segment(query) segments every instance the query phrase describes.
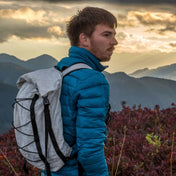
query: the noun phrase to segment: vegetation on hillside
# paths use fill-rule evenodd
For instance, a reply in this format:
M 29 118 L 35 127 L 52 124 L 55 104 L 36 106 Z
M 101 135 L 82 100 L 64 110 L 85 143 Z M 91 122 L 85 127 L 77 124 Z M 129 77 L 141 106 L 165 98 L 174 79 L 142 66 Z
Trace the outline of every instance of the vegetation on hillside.
M 110 176 L 169 176 L 176 176 L 176 105 L 172 103 L 172 107 L 163 110 L 159 110 L 159 106 L 157 106 L 152 110 L 147 108 L 141 109 L 140 105 L 137 109 L 135 106 L 131 109 L 128 107 L 123 106 L 123 110 L 119 112 L 112 112 L 112 119 L 108 127 L 108 138 L 105 150 L 107 162 L 109 167 Z
M 123 109 L 118 112 L 111 112 L 111 120 L 107 127 L 108 132 L 107 135 L 107 142 L 105 148 L 105 153 L 107 162 L 109 169 L 109 175 L 112 176 L 176 176 L 176 105 L 173 103 L 171 108 L 160 110 L 158 105 L 153 109 L 137 107 L 130 108 L 123 105 Z M 9 132 L 3 135 L 0 135 L 0 175 L 5 176 L 25 176 L 23 168 L 23 158 L 20 154 L 17 148 L 13 128 Z M 29 171 L 29 175 L 40 176 L 40 171 L 36 168 L 28 164 L 27 165 Z

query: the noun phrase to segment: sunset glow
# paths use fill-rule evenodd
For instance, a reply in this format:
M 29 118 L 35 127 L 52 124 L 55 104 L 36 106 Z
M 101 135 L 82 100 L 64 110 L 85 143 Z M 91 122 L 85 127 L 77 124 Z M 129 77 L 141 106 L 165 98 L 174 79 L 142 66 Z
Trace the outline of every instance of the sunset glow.
M 70 17 L 86 6 L 95 6 L 104 8 L 112 12 L 117 18 L 118 24 L 117 31 L 117 39 L 119 44 L 116 48 L 111 61 L 108 63 L 109 67 L 107 71 L 112 72 L 123 71 L 128 73 L 133 71 L 147 67 L 149 68 L 153 68 L 164 65 L 176 63 L 176 15 L 175 10 L 176 4 L 171 4 L 167 3 L 163 4 L 152 4 L 150 3 L 146 4 L 110 3 L 106 3 L 98 1 L 94 2 L 78 1 L 69 2 L 65 1 L 61 3 L 55 1 L 52 3 L 45 1 L 16 1 L 0 0 L 0 53 L 6 53 L 17 57 L 23 60 L 25 60 L 36 57 L 43 54 L 48 54 L 59 60 L 67 55 L 67 51 L 70 46 L 65 30 L 66 30 L 66 24 Z

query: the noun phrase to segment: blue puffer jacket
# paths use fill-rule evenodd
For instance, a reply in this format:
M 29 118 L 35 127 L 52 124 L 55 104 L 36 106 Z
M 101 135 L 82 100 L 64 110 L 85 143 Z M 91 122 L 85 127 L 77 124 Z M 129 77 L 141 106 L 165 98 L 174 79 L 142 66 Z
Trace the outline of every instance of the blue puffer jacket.
M 61 96 L 62 112 L 63 121 L 64 129 L 64 136 L 69 145 L 73 147 L 73 151 L 72 153 L 73 159 L 70 159 L 62 169 L 57 172 L 53 173 L 52 172 L 52 176 L 78 176 L 78 162 L 80 163 L 83 169 L 83 176 L 109 176 L 106 162 L 104 154 L 104 144 L 106 140 L 106 126 L 105 122 L 108 109 L 109 99 L 109 85 L 103 74 L 101 72 L 106 68 L 102 66 L 95 56 L 85 49 L 77 47 L 71 47 L 69 51 L 69 57 L 62 59 L 57 66 L 60 70 L 76 63 L 85 63 L 94 69 L 82 69 L 75 71 L 64 77 Z

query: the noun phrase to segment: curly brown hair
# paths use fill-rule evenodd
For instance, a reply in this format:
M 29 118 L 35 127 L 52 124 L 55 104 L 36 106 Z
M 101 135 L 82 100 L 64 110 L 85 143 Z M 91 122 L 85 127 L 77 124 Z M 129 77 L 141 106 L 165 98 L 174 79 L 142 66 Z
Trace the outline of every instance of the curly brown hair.
M 71 45 L 74 46 L 79 46 L 79 36 L 82 32 L 83 33 L 89 37 L 91 36 L 95 29 L 95 26 L 99 24 L 102 24 L 107 25 L 112 28 L 116 28 L 117 26 L 117 21 L 114 15 L 112 14 L 108 11 L 104 9 L 95 7 L 87 7 L 80 11 L 78 11 L 78 14 L 73 16 L 67 25 L 67 34 L 70 40 Z

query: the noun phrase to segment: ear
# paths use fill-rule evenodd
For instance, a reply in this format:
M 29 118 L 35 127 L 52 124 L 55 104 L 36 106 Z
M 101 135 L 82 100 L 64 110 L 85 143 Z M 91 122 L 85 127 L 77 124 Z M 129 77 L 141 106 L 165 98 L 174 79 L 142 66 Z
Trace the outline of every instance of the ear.
M 89 45 L 89 38 L 83 33 L 82 32 L 79 36 L 79 43 L 80 47 L 87 48 Z

